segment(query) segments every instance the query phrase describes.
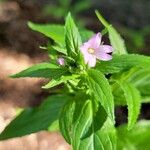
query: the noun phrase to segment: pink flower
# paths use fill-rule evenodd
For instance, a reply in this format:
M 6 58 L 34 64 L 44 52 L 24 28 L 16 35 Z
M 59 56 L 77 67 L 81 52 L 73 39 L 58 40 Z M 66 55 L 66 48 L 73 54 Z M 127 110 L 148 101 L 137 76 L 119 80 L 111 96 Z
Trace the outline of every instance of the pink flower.
M 57 61 L 58 64 L 62 66 L 66 65 L 65 64 L 65 62 L 64 58 L 58 58 Z
M 89 67 L 94 67 L 96 64 L 96 59 L 102 60 L 105 61 L 111 60 L 112 58 L 111 54 L 108 54 L 113 52 L 113 50 L 112 46 L 108 45 L 104 45 L 101 43 L 101 39 L 102 37 L 100 33 L 95 34 L 90 40 L 89 38 L 89 41 L 84 43 L 80 48 L 82 53 L 84 57 L 85 64 L 88 64 Z

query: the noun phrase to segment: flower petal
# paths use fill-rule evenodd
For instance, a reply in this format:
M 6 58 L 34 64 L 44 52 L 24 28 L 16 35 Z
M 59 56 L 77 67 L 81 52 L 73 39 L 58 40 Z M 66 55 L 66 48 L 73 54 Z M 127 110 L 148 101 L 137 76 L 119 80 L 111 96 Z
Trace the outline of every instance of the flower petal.
M 100 46 L 101 40 L 101 34 L 99 33 L 96 34 L 86 43 L 90 44 L 90 48 L 96 49 Z
M 95 55 L 97 59 L 105 61 L 111 60 L 112 58 L 113 57 L 109 54 L 102 52 L 97 52 Z
M 81 53 L 82 53 L 84 58 L 85 64 L 87 64 L 90 56 L 92 54 L 89 54 L 87 50 L 88 48 L 88 44 L 84 43 L 85 44 L 80 47 Z
M 91 45 L 87 42 L 83 44 L 83 46 L 82 44 L 80 48 L 81 52 L 84 52 L 82 53 L 86 52 L 87 52 L 87 51 L 90 46 Z
M 89 58 L 88 62 L 88 66 L 91 67 L 95 67 L 96 63 L 96 57 L 93 55 L 92 54 Z
M 65 64 L 65 62 L 64 58 L 58 58 L 57 61 L 58 64 L 62 66 L 66 65 Z
M 89 61 L 90 59 L 90 54 L 86 53 L 88 54 L 84 54 L 84 59 L 86 65 Z
M 113 47 L 109 45 L 100 45 L 99 47 L 99 51 L 105 53 L 109 53 L 113 52 Z

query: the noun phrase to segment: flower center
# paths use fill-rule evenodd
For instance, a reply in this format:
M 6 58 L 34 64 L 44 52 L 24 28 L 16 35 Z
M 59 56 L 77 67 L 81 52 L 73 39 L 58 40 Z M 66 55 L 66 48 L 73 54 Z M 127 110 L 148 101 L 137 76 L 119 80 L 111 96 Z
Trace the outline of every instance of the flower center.
M 93 54 L 94 53 L 94 49 L 92 48 L 88 48 L 88 53 Z

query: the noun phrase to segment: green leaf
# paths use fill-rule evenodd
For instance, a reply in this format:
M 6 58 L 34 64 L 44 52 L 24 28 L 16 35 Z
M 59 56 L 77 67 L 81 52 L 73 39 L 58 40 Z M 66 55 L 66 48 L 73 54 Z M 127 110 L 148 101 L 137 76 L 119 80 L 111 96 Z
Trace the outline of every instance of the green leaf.
M 62 25 L 54 24 L 37 24 L 30 22 L 28 22 L 28 26 L 33 30 L 41 33 L 50 38 L 54 40 L 57 44 L 62 45 L 64 44 L 64 27 Z
M 58 46 L 57 47 L 59 46 L 60 52 L 64 53 L 65 55 L 67 52 L 65 48 L 65 29 L 63 25 L 55 24 L 38 24 L 30 22 L 29 21 L 28 26 L 33 30 L 39 32 L 43 34 L 47 37 L 51 38 L 52 39 L 56 42 Z M 94 34 L 93 31 L 92 31 L 85 29 L 81 29 L 79 30 L 80 32 L 82 41 L 85 42 Z
M 88 77 L 87 82 L 90 90 L 92 94 L 95 98 L 98 102 L 99 101 L 104 108 L 111 120 L 114 122 L 114 104 L 113 97 L 112 93 L 111 88 L 106 78 L 105 77 L 100 71 L 94 70 L 90 69 L 92 70 L 88 70 Z
M 126 102 L 125 95 L 124 97 L 124 92 L 121 87 L 121 85 L 116 82 L 111 85 L 112 91 L 114 98 L 115 106 L 126 106 L 127 103 Z
M 112 60 L 108 61 L 101 61 L 97 62 L 97 64 L 95 68 L 100 71 L 104 73 L 105 74 L 113 73 L 117 73 L 123 71 L 131 69 L 132 67 L 136 67 L 138 66 L 140 68 L 144 68 L 148 66 L 150 66 L 150 57 L 142 55 L 132 54 L 128 54 L 124 55 L 118 55 L 120 56 L 114 55 Z
M 74 150 L 93 150 L 102 149 L 115 150 L 116 140 L 115 131 L 113 126 L 111 122 L 108 124 L 107 120 L 105 123 L 106 118 L 106 113 L 102 106 L 98 107 L 98 110 L 93 107 L 93 101 L 89 100 L 87 100 L 83 95 L 82 97 L 82 101 L 80 101 L 81 98 L 80 99 L 80 95 L 77 100 L 70 101 L 64 108 L 61 114 L 60 119 L 60 125 L 61 131 L 66 140 L 71 144 Z M 103 128 L 102 126 L 105 121 Z
M 67 103 L 62 110 L 61 115 L 59 119 L 59 122 L 60 130 L 63 136 L 68 143 L 71 144 L 72 136 L 73 120 L 75 108 L 75 102 L 73 101 L 71 101 Z
M 98 11 L 95 11 L 96 14 L 99 20 L 105 27 L 106 28 L 107 28 L 109 35 L 110 42 L 113 48 L 114 48 L 114 52 L 112 53 L 120 55 L 125 54 L 127 53 L 126 48 L 124 42 L 124 40 L 122 38 L 113 26 L 108 23 L 102 16 Z
M 150 96 L 143 96 L 141 99 L 142 103 L 150 103 Z
M 47 37 L 48 37 L 54 40 L 57 44 L 61 45 L 65 45 L 65 36 L 64 38 L 65 29 L 63 25 L 55 24 L 38 24 L 30 22 L 29 21 L 28 26 L 33 30 L 39 32 L 43 34 Z M 93 31 L 85 29 L 79 29 L 81 36 L 81 40 L 82 38 L 83 42 L 87 41 L 91 36 L 92 38 L 93 33 L 94 35 Z
M 141 102 L 144 103 L 148 103 L 150 100 L 149 95 L 150 97 L 150 92 L 149 94 L 150 88 L 150 69 L 149 67 L 143 68 L 142 69 L 138 67 L 133 67 L 133 68 L 126 72 L 120 73 L 115 75 L 115 74 L 111 77 L 112 81 L 115 77 L 115 79 L 119 79 L 124 80 L 130 83 L 139 90 L 141 97 Z M 127 104 L 124 102 L 126 102 L 124 97 L 123 94 L 121 87 L 116 83 L 115 82 L 112 86 L 114 98 L 115 98 L 115 104 L 123 105 Z
M 97 9 L 95 12 L 97 17 L 99 20 L 103 25 L 103 27 L 104 25 L 107 29 L 110 25 L 99 12 Z
M 47 84 L 45 86 L 41 87 L 45 89 L 51 88 L 60 84 L 68 81 L 69 80 L 73 80 L 77 78 L 78 77 L 80 76 L 78 75 L 64 75 L 60 77 L 59 78 L 53 79 Z
M 51 78 L 55 77 L 55 78 L 62 75 L 66 72 L 66 69 L 65 68 L 61 68 L 58 66 L 53 64 L 47 63 L 39 63 L 41 64 L 37 64 L 30 67 L 29 68 L 18 73 L 10 76 L 13 78 L 28 77 L 38 77 Z
M 54 48 L 49 50 L 51 51 L 54 50 L 65 55 L 67 55 L 67 51 L 66 48 L 59 45 L 54 45 L 50 47 Z
M 86 95 L 82 93 L 78 93 L 74 98 L 75 99 L 70 100 L 64 107 L 62 110 L 61 115 L 59 120 L 60 124 L 60 128 L 63 135 L 67 142 L 71 144 L 72 140 L 76 138 L 77 137 L 74 137 L 73 133 L 75 129 L 74 128 L 75 124 L 79 122 L 80 121 L 77 121 L 80 116 L 82 116 L 83 112 L 82 114 L 82 109 L 83 109 L 87 99 L 87 96 Z M 85 115 L 84 113 L 84 118 L 82 118 L 86 121 L 89 117 L 89 113 L 88 115 L 89 112 L 88 111 Z M 91 124 L 91 120 L 89 123 L 89 127 Z M 82 101 L 79 100 L 82 98 Z M 91 110 L 92 112 L 92 107 Z
M 116 136 L 115 129 L 111 123 L 110 124 L 111 120 L 110 122 L 106 121 L 102 128 L 96 132 L 92 132 L 94 133 L 90 135 L 90 136 L 83 139 L 79 141 L 79 144 L 78 143 L 74 143 L 76 144 L 73 148 L 76 150 L 116 150 Z M 76 131 L 76 133 L 80 132 L 80 130 L 78 131 Z M 77 148 L 77 144 L 80 145 Z
M 128 109 L 128 130 L 132 129 L 134 126 L 138 118 L 139 112 L 140 114 L 141 101 L 141 97 L 139 92 L 132 84 L 125 81 L 121 81 L 123 82 L 118 82 L 118 85 L 119 83 L 121 87 L 124 92 L 124 95 L 127 103 Z
M 118 139 L 117 146 L 117 150 L 149 150 L 150 148 L 150 144 L 149 140 L 150 134 L 150 121 L 146 120 L 141 120 L 143 121 L 138 122 L 134 127 L 133 129 L 129 131 L 127 130 L 127 126 L 126 124 L 124 125 L 119 126 L 118 130 L 117 128 Z
M 50 132 L 59 131 L 59 121 L 57 120 L 55 120 L 48 128 L 47 130 Z
M 75 57 L 73 56 L 76 55 L 79 53 L 79 49 L 82 43 L 80 35 L 76 26 L 72 18 L 70 13 L 69 13 L 66 19 L 65 30 L 65 41 L 68 55 L 69 56 Z
M 145 67 L 147 68 L 139 69 L 132 74 L 129 79 L 130 82 L 140 91 L 142 96 L 150 96 L 150 91 L 149 93 L 150 89 L 150 68 L 149 66 Z
M 86 102 L 82 108 L 82 112 L 77 121 L 77 122 L 74 127 L 74 131 L 73 133 L 74 137 L 72 142 L 73 148 L 75 150 L 93 150 L 102 149 L 111 150 L 115 150 L 115 145 L 116 143 L 115 138 L 115 134 L 113 126 L 110 122 L 109 126 L 106 122 L 101 129 L 95 130 L 95 126 L 98 126 L 98 124 L 101 128 L 101 125 L 99 121 L 93 119 L 93 112 L 92 105 L 91 101 L 86 101 Z M 87 135 L 86 136 L 86 132 L 89 131 L 89 128 L 92 129 L 90 133 L 92 133 Z M 102 117 L 103 114 L 98 114 L 100 119 L 101 116 Z M 92 122 L 92 128 L 89 126 Z M 101 123 L 103 123 L 102 121 Z
M 64 95 L 55 95 L 47 98 L 39 107 L 35 108 L 27 108 L 9 124 L 0 135 L 0 140 L 4 140 L 10 138 L 23 136 L 29 134 L 43 130 L 46 130 L 51 127 L 50 131 L 51 130 L 52 132 L 52 125 L 54 130 L 55 129 L 57 128 L 54 128 L 54 124 L 58 119 L 62 108 L 68 99 L 68 97 Z
M 110 42 L 112 46 L 114 49 L 114 50 L 113 54 L 117 54 L 120 55 L 128 53 L 127 52 L 124 42 L 124 41 L 120 35 L 113 26 L 109 26 L 108 29 L 109 36 Z

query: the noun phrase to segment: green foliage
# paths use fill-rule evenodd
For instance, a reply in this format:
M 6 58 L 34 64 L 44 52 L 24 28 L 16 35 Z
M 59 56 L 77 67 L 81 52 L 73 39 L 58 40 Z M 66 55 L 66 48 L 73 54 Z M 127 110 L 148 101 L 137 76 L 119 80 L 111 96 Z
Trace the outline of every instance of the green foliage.
M 62 45 L 60 44 L 64 44 L 64 27 L 60 25 L 54 24 L 48 24 L 44 25 L 40 24 L 35 24 L 31 22 L 28 22 L 28 25 L 32 30 L 37 31 L 54 40 L 56 43 Z
M 117 144 L 117 150 L 149 150 L 150 148 L 150 144 L 149 140 L 150 134 L 150 121 L 143 120 L 139 122 L 138 122 L 134 128 L 132 130 L 128 131 L 126 126 L 128 125 L 122 125 L 118 127 L 120 128 L 117 128 L 118 141 Z
M 127 82 L 123 81 L 124 82 L 119 82 L 120 86 L 122 89 L 124 93 L 125 98 L 128 108 L 128 130 L 132 129 L 136 122 L 139 114 L 140 112 L 140 103 L 141 105 L 140 97 L 141 99 L 139 91 L 131 84 Z
M 27 77 L 41 77 L 48 78 L 55 77 L 63 75 L 66 71 L 66 69 L 65 68 L 61 68 L 57 65 L 49 63 L 40 63 L 42 64 L 37 64 L 32 66 L 25 70 L 18 73 L 14 75 L 12 75 L 10 76 L 14 78 Z
M 149 93 L 150 89 L 150 67 L 148 66 L 142 69 L 139 69 L 134 72 L 135 73 L 131 75 L 129 79 L 130 82 L 134 84 L 135 88 L 136 86 L 137 88 L 141 93 L 142 96 L 150 96 L 150 91 Z
M 81 39 L 80 35 L 76 26 L 72 18 L 70 13 L 69 13 L 66 19 L 65 30 L 65 42 L 68 56 L 73 57 L 77 56 L 78 53 L 79 55 L 79 49 L 82 42 Z
M 47 37 L 51 38 L 52 39 L 57 43 L 61 45 L 65 43 L 65 39 L 64 35 L 65 33 L 65 29 L 63 25 L 55 24 L 38 24 L 30 22 L 28 22 L 28 26 L 33 30 L 39 32 L 43 34 Z M 93 34 L 93 31 L 88 30 L 83 28 L 84 29 L 81 29 L 79 30 L 81 35 L 81 38 L 83 42 L 87 41 Z
M 36 132 L 43 130 L 47 130 L 51 124 L 51 130 L 53 125 L 53 130 L 60 130 L 56 128 L 55 129 L 53 123 L 57 120 L 58 120 L 61 110 L 64 104 L 67 102 L 68 98 L 67 96 L 63 95 L 52 95 L 54 96 L 49 96 L 39 107 L 35 108 L 27 108 L 9 124 L 1 134 L 0 136 L 0 140 L 3 140 L 15 137 L 18 137 Z
M 68 143 L 72 146 L 73 150 L 116 150 L 116 145 L 118 150 L 127 149 L 141 150 L 143 145 L 150 145 L 144 141 L 148 141 L 149 131 L 149 122 L 143 123 L 143 122 L 136 124 L 140 110 L 141 103 L 150 102 L 150 66 L 150 57 L 133 54 L 127 54 L 123 40 L 114 28 L 108 24 L 108 23 L 96 10 L 96 13 L 99 19 L 105 27 L 104 31 L 108 31 L 110 41 L 115 50 L 112 61 L 97 61 L 97 65 L 92 69 L 87 66 L 83 60 L 82 52 L 80 54 L 80 46 L 90 38 L 93 34 L 93 32 L 85 29 L 78 30 L 70 13 L 67 15 L 65 26 L 52 24 L 44 25 L 29 23 L 30 28 L 43 34 L 53 41 L 43 48 L 48 50 L 51 62 L 36 64 L 21 72 L 11 76 L 12 78 L 29 77 L 41 77 L 50 79 L 50 81 L 42 88 L 49 89 L 61 84 L 60 88 L 57 89 L 59 94 L 65 92 L 65 95 L 53 95 L 49 97 L 37 108 L 27 108 L 14 119 L 4 130 L 0 135 L 0 139 L 3 140 L 14 137 L 17 137 L 43 130 L 53 131 L 60 130 L 60 131 Z M 127 125 L 121 126 L 119 128 L 115 128 L 115 118 L 114 111 L 116 105 L 127 106 L 128 108 L 128 121 Z M 63 58 L 65 62 L 65 65 L 58 64 L 58 58 Z M 143 134 L 137 141 L 136 140 L 140 133 Z
M 100 105 L 97 110 L 92 103 L 92 101 L 91 100 L 87 100 L 85 96 L 81 94 L 81 96 L 77 97 L 77 100 L 72 101 L 65 106 L 62 113 L 61 114 L 60 125 L 63 135 L 67 141 L 67 142 L 71 144 L 74 150 L 79 150 L 86 149 L 84 150 L 93 149 L 103 149 L 101 148 L 110 149 L 114 149 L 116 143 L 115 138 L 115 131 L 113 126 L 111 122 L 106 120 L 106 116 L 107 116 L 105 111 Z M 79 101 L 82 95 L 82 101 Z M 111 127 L 107 125 L 109 124 L 107 123 L 111 124 Z M 103 117 L 99 118 L 100 114 Z M 103 129 L 100 128 L 103 126 Z M 105 140 L 102 138 L 105 137 Z M 106 122 L 104 125 L 105 120 Z
M 150 65 L 150 57 L 142 55 L 134 54 L 127 54 L 125 55 L 114 55 L 112 60 L 109 61 L 97 62 L 96 69 L 104 73 L 105 74 L 113 73 L 117 73 L 131 69 L 132 67 L 136 67 L 139 66 L 137 67 L 142 68 L 149 67 Z
M 87 82 L 90 90 L 95 99 L 101 103 L 101 104 L 104 108 L 111 120 L 114 122 L 114 107 L 113 96 L 111 90 L 111 89 L 107 80 L 101 72 L 94 70 L 92 70 L 92 69 L 88 71 L 88 80 Z

